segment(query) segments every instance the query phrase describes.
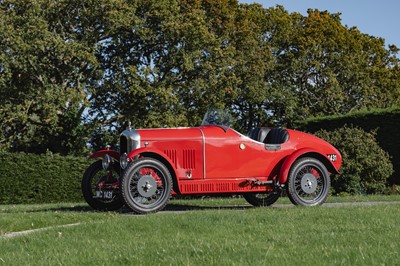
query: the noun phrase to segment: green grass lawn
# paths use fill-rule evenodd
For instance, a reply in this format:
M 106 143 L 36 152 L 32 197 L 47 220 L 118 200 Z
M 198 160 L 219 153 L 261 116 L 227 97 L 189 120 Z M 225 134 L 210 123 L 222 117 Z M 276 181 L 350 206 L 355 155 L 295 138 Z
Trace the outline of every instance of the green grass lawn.
M 373 206 L 360 206 L 297 208 L 257 208 L 247 207 L 242 199 L 211 199 L 173 200 L 167 209 L 181 210 L 183 206 L 190 206 L 184 211 L 168 211 L 147 215 L 134 215 L 125 212 L 109 213 L 94 212 L 84 204 L 8 205 L 0 205 L 0 240 L 0 265 L 397 265 L 400 260 L 400 204 L 385 204 Z M 3 238 L 7 233 L 47 227 L 53 228 L 13 238 Z M 400 196 L 368 198 L 347 198 L 352 201 L 400 201 Z M 71 227 L 56 227 L 54 226 L 79 223 Z M 277 204 L 286 204 L 286 199 L 280 199 Z M 330 201 L 343 201 L 332 197 Z

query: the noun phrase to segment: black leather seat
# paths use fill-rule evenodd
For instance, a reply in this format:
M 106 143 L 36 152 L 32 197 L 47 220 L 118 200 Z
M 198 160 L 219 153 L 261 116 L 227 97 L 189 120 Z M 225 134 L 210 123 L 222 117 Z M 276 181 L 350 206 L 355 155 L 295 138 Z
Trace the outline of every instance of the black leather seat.
M 263 127 L 259 127 L 261 128 L 255 128 L 250 130 L 248 134 L 248 137 L 256 141 L 261 142 L 263 143 L 271 129 L 269 128 Z
M 287 130 L 282 128 L 272 128 L 268 133 L 263 142 L 266 144 L 281 144 L 287 141 L 289 137 Z

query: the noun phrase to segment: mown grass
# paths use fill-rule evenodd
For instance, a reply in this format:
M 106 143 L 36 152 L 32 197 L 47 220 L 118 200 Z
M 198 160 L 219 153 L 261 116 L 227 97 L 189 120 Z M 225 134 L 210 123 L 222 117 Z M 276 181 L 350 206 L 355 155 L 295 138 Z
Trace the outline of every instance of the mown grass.
M 194 206 L 215 207 L 222 206 L 220 207 L 229 206 L 243 206 L 248 204 L 244 198 L 240 197 L 200 197 L 188 200 L 184 198 L 182 199 L 177 199 L 170 201 L 170 205 Z M 400 194 L 393 194 L 391 195 L 374 195 L 342 196 L 344 197 L 330 196 L 328 197 L 326 202 L 329 203 L 352 202 L 368 202 L 375 201 L 373 202 L 396 201 L 400 201 Z M 292 204 L 287 197 L 281 197 L 273 206 L 280 204 Z
M 398 239 L 400 232 L 400 205 L 357 206 L 301 208 L 246 208 L 240 203 L 240 199 L 172 200 L 172 209 L 183 205 L 192 206 L 189 211 L 175 212 L 162 212 L 155 214 L 140 216 L 127 213 L 105 213 L 93 212 L 83 204 L 0 206 L 0 222 L 1 234 L 17 231 L 80 222 L 77 226 L 65 228 L 55 228 L 9 239 L 0 238 L 0 265 L 170 265 L 338 265 L 397 265 L 400 258 L 400 245 Z M 400 200 L 398 196 L 388 200 Z M 227 209 L 222 207 L 231 206 Z

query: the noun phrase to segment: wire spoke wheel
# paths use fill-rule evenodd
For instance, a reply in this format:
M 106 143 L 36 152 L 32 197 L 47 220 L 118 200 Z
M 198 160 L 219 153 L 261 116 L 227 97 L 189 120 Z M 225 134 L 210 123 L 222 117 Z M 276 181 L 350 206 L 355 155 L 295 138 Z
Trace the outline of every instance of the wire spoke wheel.
M 101 161 L 97 161 L 90 165 L 87 170 L 86 170 L 82 179 L 82 186 L 81 186 L 83 195 L 87 203 L 93 208 L 97 210 L 106 211 L 110 211 L 117 210 L 123 206 L 122 196 L 120 192 L 119 177 L 119 166 L 116 164 L 110 167 L 110 170 L 104 170 L 102 166 Z
M 330 186 L 330 178 L 327 170 L 324 164 L 313 158 L 301 158 L 293 164 L 289 173 L 287 188 L 288 188 L 288 195 L 290 199 L 295 205 L 312 206 L 322 204 L 327 198 Z
M 172 186 L 172 178 L 167 168 L 160 162 L 151 158 L 142 158 L 132 163 L 125 172 L 122 179 L 122 193 L 126 203 L 135 213 L 146 213 L 159 211 L 164 208 L 171 194 Z

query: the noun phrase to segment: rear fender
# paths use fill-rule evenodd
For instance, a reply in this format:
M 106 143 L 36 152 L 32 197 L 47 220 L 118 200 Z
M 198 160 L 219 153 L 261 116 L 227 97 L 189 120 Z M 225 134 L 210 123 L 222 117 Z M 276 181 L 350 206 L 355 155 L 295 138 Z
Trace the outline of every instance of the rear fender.
M 338 169 L 336 169 L 335 165 L 331 162 L 327 156 L 322 153 L 315 151 L 315 149 L 308 148 L 304 148 L 304 149 L 297 150 L 297 151 L 293 153 L 285 159 L 280 170 L 279 177 L 278 176 L 279 184 L 285 184 L 287 180 L 290 169 L 292 165 L 295 161 L 301 157 L 305 157 L 306 156 L 314 158 L 319 160 L 325 165 L 329 172 L 337 174 L 339 173 Z
M 120 159 L 120 155 L 119 152 L 112 150 L 99 150 L 89 156 L 88 159 L 91 159 L 102 158 L 107 154 L 117 161 L 121 160 Z

